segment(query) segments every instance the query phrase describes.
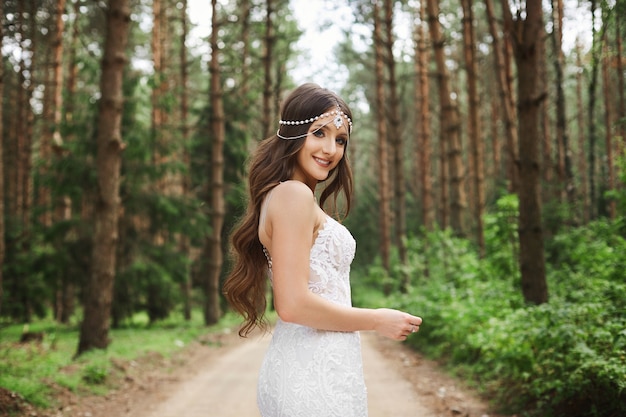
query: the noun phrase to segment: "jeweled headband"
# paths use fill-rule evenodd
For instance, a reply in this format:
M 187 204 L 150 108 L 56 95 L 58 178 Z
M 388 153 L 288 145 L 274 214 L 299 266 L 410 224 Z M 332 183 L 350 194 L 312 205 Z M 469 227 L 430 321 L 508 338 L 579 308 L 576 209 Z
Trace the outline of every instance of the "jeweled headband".
M 337 109 L 332 111 L 323 113 L 317 116 L 308 119 L 295 121 L 279 120 L 279 125 L 302 125 L 312 123 L 316 121 L 330 116 L 334 116 L 332 119 L 320 127 L 321 128 L 332 122 L 338 130 L 344 123 L 344 119 L 348 122 L 347 130 L 350 135 L 352 131 L 352 121 L 337 105 Z M 305 137 L 310 133 L 308 132 L 300 135 L 287 137 L 280 134 L 280 128 L 277 132 L 277 136 L 282 139 L 289 140 L 297 139 Z

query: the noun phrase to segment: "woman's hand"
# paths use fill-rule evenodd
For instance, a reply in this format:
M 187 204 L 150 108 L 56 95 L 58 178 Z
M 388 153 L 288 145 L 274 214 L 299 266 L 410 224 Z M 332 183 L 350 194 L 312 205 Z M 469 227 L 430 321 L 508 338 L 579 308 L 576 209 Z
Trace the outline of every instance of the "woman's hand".
M 418 331 L 422 322 L 421 318 L 398 310 L 383 308 L 375 310 L 377 318 L 374 324 L 374 330 L 384 336 L 396 340 L 403 341 L 407 339 L 408 335 Z

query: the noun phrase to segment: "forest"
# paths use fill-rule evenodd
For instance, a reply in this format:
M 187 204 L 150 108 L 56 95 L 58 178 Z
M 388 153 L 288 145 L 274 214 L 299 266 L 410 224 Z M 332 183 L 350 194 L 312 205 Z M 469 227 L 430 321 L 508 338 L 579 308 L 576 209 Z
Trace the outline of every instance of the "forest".
M 198 310 L 206 327 L 218 323 L 228 311 L 220 286 L 229 268 L 229 234 L 246 207 L 246 161 L 256 143 L 276 132 L 281 99 L 300 82 L 293 75 L 299 65 L 319 74 L 352 106 L 355 127 L 350 152 L 355 180 L 353 208 L 344 222 L 358 242 L 352 273 L 354 304 L 411 309 L 425 319 L 420 336 L 408 342 L 416 349 L 444 362 L 510 413 L 539 416 L 626 416 L 626 123 L 624 39 L 626 12 L 625 0 L 373 0 L 321 0 L 323 13 L 300 22 L 290 0 L 206 0 L 205 16 L 193 16 L 210 28 L 208 36 L 196 36 L 189 0 L 5 0 L 1 1 L 0 133 L 0 346 L 9 359 L 5 330 L 46 320 L 75 331 L 75 357 L 117 343 L 109 334 L 142 313 L 151 325 L 178 316 L 187 321 Z M 342 33 L 332 51 L 333 68 L 324 67 L 300 47 L 305 25 L 340 26 Z M 0 387 L 13 386 L 8 361 L 0 357 Z

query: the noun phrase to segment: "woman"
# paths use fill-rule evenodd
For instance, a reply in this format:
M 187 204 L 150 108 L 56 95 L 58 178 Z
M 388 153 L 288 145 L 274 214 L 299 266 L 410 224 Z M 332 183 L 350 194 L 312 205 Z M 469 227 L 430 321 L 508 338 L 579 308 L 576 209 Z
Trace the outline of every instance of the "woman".
M 263 316 L 266 305 L 266 275 L 268 268 L 272 286 L 274 306 L 279 317 L 259 375 L 257 400 L 262 417 L 332 416 L 349 417 L 367 417 L 367 401 L 362 366 L 359 331 L 372 330 L 395 340 L 405 340 L 409 334 L 419 329 L 421 318 L 396 310 L 355 308 L 351 306 L 349 272 L 355 249 L 355 241 L 346 228 L 321 209 L 330 198 L 335 215 L 338 194 L 344 193 L 346 214 L 350 208 L 352 177 L 347 155 L 352 128 L 351 112 L 345 102 L 335 94 L 314 84 L 305 84 L 294 90 L 282 104 L 278 133 L 260 143 L 251 161 L 249 173 L 249 202 L 246 214 L 232 235 L 235 264 L 224 285 L 224 292 L 229 302 L 245 319 L 239 335 L 245 336 L 257 326 L 265 327 Z M 318 205 L 315 196 L 316 185 L 325 182 Z

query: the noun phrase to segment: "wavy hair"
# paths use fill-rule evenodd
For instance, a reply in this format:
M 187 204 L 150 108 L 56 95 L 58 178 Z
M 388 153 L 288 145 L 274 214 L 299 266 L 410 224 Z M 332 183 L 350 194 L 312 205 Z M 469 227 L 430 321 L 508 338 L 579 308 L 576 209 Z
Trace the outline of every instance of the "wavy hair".
M 250 160 L 248 178 L 248 202 L 246 212 L 235 227 L 231 235 L 231 256 L 233 260 L 233 267 L 223 284 L 223 293 L 233 309 L 243 316 L 244 322 L 239 331 L 239 336 L 246 337 L 256 326 L 266 330 L 267 324 L 264 315 L 266 309 L 267 273 L 268 264 L 258 234 L 261 205 L 268 192 L 281 182 L 291 179 L 297 165 L 297 154 L 304 145 L 306 137 L 285 140 L 274 135 L 260 142 Z M 281 112 L 281 120 L 305 120 L 323 113 L 338 105 L 344 113 L 352 119 L 352 114 L 346 103 L 334 93 L 315 84 L 308 83 L 296 88 L 283 102 Z M 337 166 L 330 172 L 320 196 L 320 206 L 324 207 L 329 197 L 332 204 L 332 216 L 340 217 L 337 202 L 339 194 L 343 193 L 345 200 L 343 208 L 344 216 L 349 212 L 352 194 L 353 180 L 346 147 L 342 158 Z M 306 134 L 311 123 L 297 125 L 281 125 L 279 132 L 283 136 L 292 137 Z

